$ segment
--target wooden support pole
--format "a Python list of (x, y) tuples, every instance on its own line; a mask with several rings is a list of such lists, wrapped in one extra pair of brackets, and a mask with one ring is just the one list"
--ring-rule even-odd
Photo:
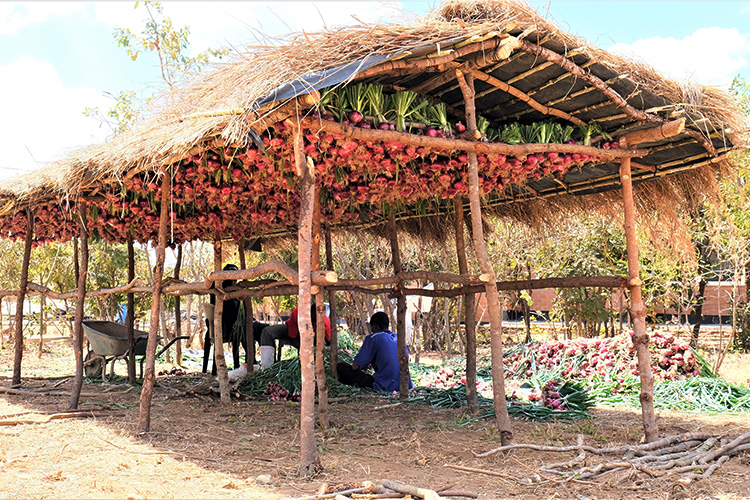
[[(248, 296), (243, 298), (243, 303), (245, 311), (245, 331), (246, 353), (245, 361), (248, 373), (252, 373), (256, 362), (255, 351), (255, 343), (253, 327), (253, 321), (254, 315), (252, 302), (252, 298)], [(240, 264), (240, 269), (244, 270), (247, 267), (245, 251), (245, 241), (244, 237), (239, 243), (238, 248), (238, 252)]]
[(139, 414), (139, 432), (145, 433), (150, 431), (150, 419), (151, 403), (155, 381), (155, 364), (159, 327), (162, 281), (164, 274), (165, 250), (167, 242), (167, 234), (169, 218), (169, 208), (171, 195), (170, 184), (170, 176), (166, 173), (162, 173), (162, 181), (160, 191), (160, 216), (158, 238), (156, 249), (156, 261), (153, 271), (152, 301), (147, 345), (146, 350), (143, 384), (141, 392)]
[[(331, 334), (330, 357), (330, 364), (331, 376), (338, 381), (338, 373), (337, 369), (338, 359), (338, 349), (337, 320), (336, 297), (334, 290), (327, 288), (330, 313), (329, 319), (330, 321)], [(330, 228), (325, 233), (326, 265), (328, 271), (334, 271), (332, 248), (332, 241)]]
[[(135, 295), (131, 290), (127, 294), (127, 302), (126, 323), (128, 339), (128, 349), (127, 368), (129, 383), (136, 384), (136, 372), (135, 368), (136, 362), (134, 354), (135, 344), (134, 332), (135, 314)], [(128, 281), (132, 283), (135, 279), (135, 256), (133, 236), (129, 232), (127, 240), (128, 276)]]
[[(464, 294), (464, 313), (466, 348), (466, 387), (468, 412), (473, 416), (478, 415), (479, 409), (476, 382), (477, 375), (476, 354), (476, 321), (475, 294)], [(464, 236), (464, 213), (462, 200), (457, 196), (454, 200), (455, 212), (455, 234), (457, 255), (459, 271), (462, 275), (468, 274), (468, 264)]]
[[(399, 363), (400, 379), (399, 399), (405, 399), (408, 397), (409, 384), (409, 372), (408, 357), (406, 347), (406, 333), (405, 329), (406, 323), (406, 297), (403, 292), (404, 284), (400, 279), (395, 285), (393, 294), (397, 299), (397, 350)], [(395, 211), (392, 206), (389, 213), (388, 226), (388, 233), (390, 242), (394, 272), (398, 276), (402, 271), (402, 267), (395, 217)]]
[(34, 231), (34, 212), (29, 208), (26, 209), (27, 224), (24, 245), (24, 249), (19, 288), (16, 297), (15, 324), (14, 339), (14, 362), (11, 387), (19, 387), (21, 383), (21, 371), (24, 345), (23, 338), (23, 311), (27, 288), (30, 261)]
[(311, 272), (312, 224), (315, 197), (314, 166), (311, 160), (306, 161), (304, 153), (304, 144), (301, 126), (296, 122), (294, 133), (294, 143), (295, 165), (298, 176), (300, 199), (300, 216), (298, 234), (298, 267), (299, 273), (298, 296), (298, 318), (300, 341), (301, 387), (300, 420), (300, 460), (299, 473), (300, 477), (306, 477), (314, 473), (318, 465), (315, 446), (315, 379), (313, 347), (314, 332), (312, 327), (310, 314), (312, 277)]
[[(480, 192), (478, 178), (478, 165), (476, 153), (468, 153), (469, 193), (471, 212), (472, 231), (477, 259), (482, 273), (489, 274), (494, 278), (485, 286), (491, 329), (491, 348), (493, 387), (494, 405), (498, 430), (500, 431), (501, 443), (511, 443), (513, 438), (505, 393), (502, 330), (502, 309), (497, 288), (494, 272), (485, 243), (482, 222)], [(466, 105), (467, 125), (467, 130), (470, 134), (476, 131), (476, 115), (473, 80), (471, 76), (465, 77), (461, 72), (457, 70), (457, 78), (463, 94)]]
[(83, 382), (83, 336), (82, 323), (84, 316), (85, 297), (89, 255), (88, 242), (87, 213), (88, 209), (85, 201), (78, 202), (79, 232), (80, 243), (79, 254), (80, 262), (78, 266), (79, 272), (77, 276), (76, 308), (75, 312), (73, 332), (73, 343), (76, 366), (75, 374), (71, 390), (71, 397), (69, 403), (69, 409), (77, 409)]
[[(175, 337), (182, 336), (181, 311), (181, 300), (179, 295), (175, 295)], [(183, 248), (181, 243), (177, 248), (177, 253), (174, 271), (174, 279), (179, 281), (183, 255)], [(175, 361), (178, 366), (181, 365), (182, 357), (182, 340), (179, 340), (174, 344), (175, 348)], [(187, 318), (189, 324), (190, 319)]]
[[(219, 292), (216, 294), (214, 310), (214, 337), (213, 341), (214, 351), (214, 358), (219, 382), (220, 400), (222, 404), (227, 405), (231, 402), (230, 397), (228, 375), (224, 351), (223, 326), (223, 311), (225, 298), (221, 281), (214, 284)], [(214, 271), (217, 272), (221, 271), (223, 263), (222, 243), (220, 239), (216, 239), (214, 243)]]
[(654, 383), (649, 350), (649, 337), (646, 331), (645, 320), (645, 308), (643, 302), (641, 288), (642, 281), (639, 276), (639, 252), (635, 227), (635, 219), (630, 160), (625, 158), (620, 165), (620, 174), (623, 191), (624, 223), (629, 276), (630, 304), (634, 332), (632, 340), (635, 347), (640, 381), (640, 401), (642, 409), (642, 417), (646, 442), (655, 441), (658, 437), (653, 397)]
[[(326, 337), (325, 332), (325, 316), (324, 291), (323, 287), (318, 287), (319, 292), (315, 294), (316, 322), (314, 326), (316, 334), (315, 364), (316, 378), (318, 390), (318, 422), (323, 432), (329, 427), (328, 404), (328, 389), (324, 361)], [(321, 271), (320, 257), (321, 227), (321, 218), (319, 198), (317, 193), (314, 199), (312, 227), (312, 244), (311, 265), (312, 271)]]

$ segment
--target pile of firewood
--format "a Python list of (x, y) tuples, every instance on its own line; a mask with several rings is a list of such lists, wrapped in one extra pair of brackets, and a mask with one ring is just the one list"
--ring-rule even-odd
[[(697, 480), (708, 478), (730, 458), (744, 451), (750, 450), (750, 431), (733, 439), (697, 432), (667, 437), (653, 442), (639, 445), (628, 445), (605, 448), (597, 448), (583, 445), (581, 435), (577, 445), (560, 447), (520, 444), (504, 446), (474, 455), (478, 457), (486, 457), (494, 454), (524, 449), (546, 452), (578, 452), (577, 456), (568, 461), (544, 465), (532, 476), (518, 478), (507, 474), (501, 474), (506, 478), (515, 480), (522, 484), (536, 484), (548, 482), (592, 481), (612, 472), (629, 470), (640, 472), (654, 478), (670, 475), (678, 476), (675, 482), (685, 485)], [(448, 466), (456, 469), (493, 475), (501, 475), (492, 471), (453, 466)], [(594, 464), (591, 455), (602, 457), (616, 454), (616, 458)]]
[(378, 484), (367, 481), (360, 483), (351, 483), (331, 485), (323, 484), (316, 495), (299, 498), (294, 500), (322, 500), (326, 499), (341, 500), (359, 499), (361, 500), (392, 499), (409, 500), (413, 499), (436, 500), (461, 497), (476, 498), (480, 495), (474, 492), (457, 488), (458, 483), (449, 484), (437, 489), (423, 488), (387, 479)]

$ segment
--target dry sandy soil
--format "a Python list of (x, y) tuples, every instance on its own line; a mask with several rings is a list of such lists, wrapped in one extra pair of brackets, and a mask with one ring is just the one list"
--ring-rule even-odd
[[(262, 499), (297, 498), (314, 494), (323, 482), (331, 484), (392, 479), (436, 489), (449, 484), (478, 492), (481, 499), (517, 498), (522, 499), (558, 498), (619, 499), (750, 498), (750, 453), (730, 459), (712, 478), (681, 487), (675, 477), (651, 478), (635, 471), (614, 473), (588, 484), (572, 482), (525, 485), (510, 479), (448, 469), (446, 463), (496, 471), (517, 477), (530, 477), (543, 465), (572, 458), (572, 454), (517, 451), (510, 455), (476, 458), (473, 454), (499, 446), (499, 438), (490, 420), (460, 427), (465, 412), (399, 404), (376, 397), (352, 399), (332, 403), (330, 430), (318, 436), (318, 453), (324, 469), (313, 479), (296, 478), (299, 438), (297, 430), (299, 407), (296, 403), (251, 401), (235, 398), (229, 406), (221, 405), (216, 395), (186, 394), (187, 390), (208, 381), (207, 375), (158, 376), (153, 400), (151, 433), (138, 435), (139, 391), (118, 377), (115, 383), (87, 383), (82, 390), (81, 413), (74, 418), (49, 419), (67, 408), (73, 362), (68, 341), (48, 342), (40, 360), (36, 343), (28, 342), (24, 360), (24, 394), (0, 393), (0, 498), (241, 498)], [(636, 444), (641, 436), (640, 416), (638, 411), (595, 408), (593, 420), (549, 423), (513, 420), (515, 442), (549, 445), (573, 445), (580, 433), (590, 445)], [(658, 419), (661, 436), (699, 430), (731, 438), (750, 430), (748, 416), (714, 416), (661, 412)], [(12, 367), (12, 348), (0, 349), (0, 387), (9, 387)], [(737, 379), (750, 377), (746, 363), (729, 359), (737, 365)], [(257, 479), (265, 473), (271, 476), (268, 484)], [(126, 373), (118, 364), (117, 373)]]

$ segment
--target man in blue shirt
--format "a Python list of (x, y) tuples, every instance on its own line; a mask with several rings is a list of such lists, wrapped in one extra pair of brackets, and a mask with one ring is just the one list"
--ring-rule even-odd
[[(389, 317), (383, 312), (377, 312), (370, 318), (370, 327), (371, 333), (365, 337), (361, 348), (351, 364), (343, 362), (338, 363), (337, 368), (340, 382), (357, 387), (369, 388), (379, 391), (393, 392), (400, 390), (400, 374), (398, 358), (396, 334), (388, 330), (389, 326)], [(372, 368), (375, 374), (370, 375), (362, 370)], [(409, 388), (413, 387), (411, 379), (409, 377)]]

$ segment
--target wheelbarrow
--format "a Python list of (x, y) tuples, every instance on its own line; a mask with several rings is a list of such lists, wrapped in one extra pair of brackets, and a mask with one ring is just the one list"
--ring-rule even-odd
[[(84, 360), (84, 369), (86, 377), (95, 377), (101, 375), (103, 381), (106, 381), (107, 365), (110, 364), (110, 376), (114, 375), (114, 363), (120, 359), (128, 360), (128, 329), (125, 325), (109, 321), (83, 321), (82, 324), (84, 332), (89, 342), (89, 350)], [(134, 329), (133, 333), (135, 341), (134, 357), (140, 356), (140, 378), (143, 378), (143, 364), (145, 360), (148, 333)], [(156, 353), (157, 358), (178, 340), (189, 339), (189, 336), (178, 336), (171, 340)]]

